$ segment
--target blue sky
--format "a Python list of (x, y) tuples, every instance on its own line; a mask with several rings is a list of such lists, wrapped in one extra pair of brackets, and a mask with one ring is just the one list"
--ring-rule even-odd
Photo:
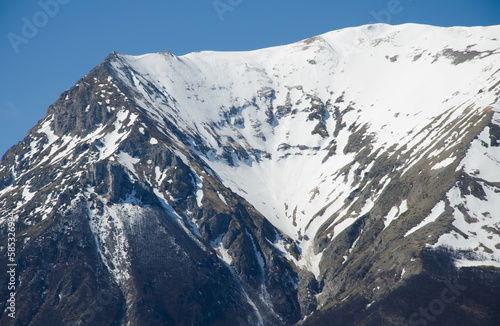
[(56, 100), (59, 94), (72, 86), (113, 51), (129, 54), (141, 54), (166, 50), (178, 55), (204, 50), (248, 50), (291, 43), (336, 29), (378, 22), (399, 24), (411, 22), (441, 26), (484, 26), (500, 24), (500, 0), (306, 0), (146, 0), (142, 1), (114, 0), (1, 0), (0, 8), (0, 155), (23, 138), (26, 134), (45, 114), (48, 106)]

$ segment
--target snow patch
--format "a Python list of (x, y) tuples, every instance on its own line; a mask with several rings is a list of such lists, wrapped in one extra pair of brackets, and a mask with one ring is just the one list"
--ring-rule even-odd
[(404, 237), (406, 237), (410, 235), (425, 226), (437, 220), (438, 217), (444, 212), (445, 208), (445, 203), (444, 201), (440, 201), (432, 210), (430, 214), (420, 223), (416, 226), (411, 229), (406, 233)]
[(448, 157), (450, 158), (447, 158), (434, 165), (434, 166), (430, 169), (435, 170), (439, 169), (444, 168), (453, 163), (456, 159), (457, 158), (452, 157)]
[(218, 238), (210, 242), (211, 246), (215, 249), (221, 259), (230, 266), (231, 266), (232, 262), (232, 258), (229, 253), (227, 248), (226, 250), (223, 246), (222, 240), (225, 235), (226, 234), (221, 234)]
[(128, 153), (121, 151), (120, 152), (117, 156), (119, 162), (130, 171), (139, 179), (139, 176), (136, 171), (134, 165), (141, 161), (140, 160), (139, 158), (135, 158), (131, 156)]

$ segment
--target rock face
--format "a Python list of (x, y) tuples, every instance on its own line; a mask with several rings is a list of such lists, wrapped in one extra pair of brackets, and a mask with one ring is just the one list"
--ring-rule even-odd
[[(417, 25), (390, 26), (378, 24), (336, 31), (290, 45), (242, 53), (201, 52), (178, 57), (166, 52), (135, 57), (113, 53), (72, 88), (64, 92), (22, 142), (10, 149), (2, 158), (0, 168), (0, 266), (8, 266), (9, 221), (15, 221), (15, 275), (16, 320), (8, 316), (10, 288), (0, 286), (0, 324), (23, 325), (496, 325), (500, 316), (500, 57), (500, 27), (474, 28), (441, 28)], [(0, 283), (8, 284), (10, 275), (1, 272)]]

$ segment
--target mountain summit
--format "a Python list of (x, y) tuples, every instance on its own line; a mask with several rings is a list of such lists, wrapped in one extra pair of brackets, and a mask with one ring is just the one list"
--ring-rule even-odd
[[(0, 265), (7, 266), (10, 239), (8, 223), (15, 223), (15, 276), (16, 325), (432, 325), (496, 325), (500, 316), (500, 31), (500, 26), (447, 28), (410, 24), (395, 26), (376, 24), (334, 31), (293, 44), (247, 52), (197, 52), (178, 57), (168, 52), (135, 56), (113, 53), (48, 108), (47, 115), (15, 146), (2, 157), (0, 168)], [(0, 323), (10, 323), (8, 300), (0, 301)], [(0, 298), (10, 298), (8, 286), (0, 288)], [(2, 284), (8, 284), (10, 275), (2, 273)]]

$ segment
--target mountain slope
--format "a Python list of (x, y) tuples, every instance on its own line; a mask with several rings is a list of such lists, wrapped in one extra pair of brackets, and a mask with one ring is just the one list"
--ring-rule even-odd
[[(167, 52), (133, 57), (114, 53), (59, 98), (24, 140), (5, 154), (0, 167), (0, 222), (3, 226), (11, 215), (16, 221), (18, 278), (16, 323), (38, 325), (49, 318), (55, 323), (219, 325), (367, 324), (416, 324), (440, 319), (440, 324), (492, 324), (498, 313), (500, 250), (500, 68), (499, 27), (445, 28), (407, 24), (399, 26), (378, 24), (336, 31), (290, 45), (248, 52), (200, 52), (178, 57)], [(428, 305), (447, 281), (466, 285), (456, 300), (431, 317), (418, 315), (419, 307)], [(2, 227), (2, 260), (7, 258), (7, 231)], [(2, 297), (8, 297), (7, 289), (1, 289)], [(4, 311), (1, 322), (10, 320)]]

